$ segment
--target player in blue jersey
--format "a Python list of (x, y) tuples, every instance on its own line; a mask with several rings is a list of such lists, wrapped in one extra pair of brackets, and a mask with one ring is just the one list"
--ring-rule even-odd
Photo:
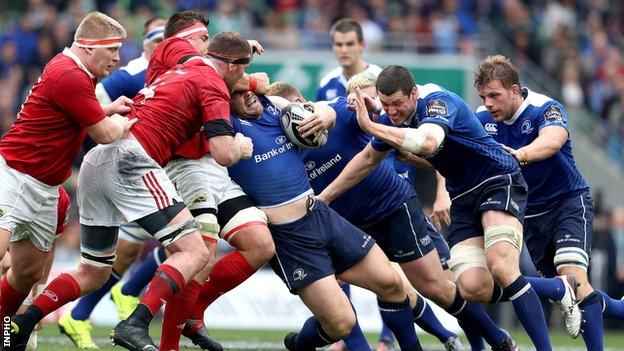
[[(446, 246), (443, 240), (424, 215), (412, 185), (400, 177), (390, 165), (383, 161), (362, 181), (331, 202), (330, 206), (342, 216), (372, 236), (392, 261), (399, 263), (407, 278), (406, 286), (414, 287), (458, 318), (461, 326), (469, 330), (479, 329), (495, 350), (513, 349), (515, 345), (512, 339), (492, 322), (480, 305), (466, 302), (459, 293), (454, 283), (447, 279), (432, 241), (436, 237)], [(308, 172), (308, 178), (315, 192), (319, 193), (338, 176), (350, 160), (367, 146), (372, 138), (359, 127), (354, 111), (350, 107), (347, 98), (340, 97), (328, 103), (336, 112), (335, 125), (329, 133), (327, 144), (321, 148), (300, 150)], [(455, 335), (444, 329), (433, 316), (423, 314), (427, 307), (423, 305), (421, 296), (413, 307), (414, 321), (425, 330), (438, 337), (448, 350), (455, 350), (464, 348), (454, 341)], [(360, 87), (368, 97), (376, 98), (375, 77), (365, 74), (358, 74), (349, 81), (350, 90), (354, 85)], [(285, 96), (299, 101), (295, 90)], [(311, 130), (306, 126), (300, 126), (304, 136)], [(483, 350), (483, 343), (478, 343), (474, 350)], [(268, 93), (274, 93), (270, 86)], [(282, 87), (282, 92), (289, 91)]]
[[(234, 129), (252, 139), (254, 144), (253, 155), (248, 161), (229, 167), (230, 175), (266, 214), (277, 252), (272, 262), (272, 267), (283, 280), (291, 292), (297, 294), (315, 316), (307, 320), (299, 333), (292, 333), (286, 336), (285, 345), (288, 350), (309, 350), (327, 345), (352, 333), (357, 320), (351, 305), (337, 283), (336, 278), (367, 288), (377, 294), (382, 317), (385, 323), (391, 328), (403, 350), (421, 350), (412, 322), (411, 309), (400, 278), (373, 239), (349, 223), (320, 201), (315, 201), (313, 192), (308, 181), (305, 167), (295, 147), (283, 134), (279, 123), (280, 109), (264, 96), (259, 97), (250, 92), (232, 94), (231, 109), (236, 118), (232, 118)], [(328, 108), (317, 104), (317, 113), (334, 113)], [(365, 339), (357, 326), (361, 339), (360, 349), (369, 349)], [(276, 101), (281, 100), (280, 107), (288, 102), (283, 99), (272, 97)]]
[(127, 65), (118, 69), (96, 85), (96, 96), (101, 103), (109, 103), (121, 96), (134, 97), (145, 85), (145, 74), (151, 54), (159, 43), (163, 40), (164, 27), (166, 20), (160, 17), (153, 17), (144, 23), (143, 38), (143, 53), (139, 57), (129, 61)]
[(340, 65), (340, 66), (334, 69), (321, 79), (316, 96), (316, 101), (328, 101), (340, 96), (347, 96), (347, 82), (353, 76), (359, 73), (365, 72), (377, 76), (381, 70), (379, 66), (368, 63), (364, 60), (363, 55), (365, 45), (361, 26), (358, 22), (350, 18), (345, 18), (336, 22), (332, 27), (330, 31), (333, 52)]
[(541, 274), (547, 277), (560, 277), (547, 285), (532, 283), (539, 296), (556, 301), (560, 300), (566, 291), (567, 278), (572, 276), (580, 283), (576, 295), (583, 315), (577, 318), (566, 311), (566, 324), (568, 331), (573, 337), (577, 337), (580, 330), (588, 350), (603, 350), (603, 328), (602, 315), (621, 319), (624, 302), (612, 299), (603, 292), (594, 290), (589, 283), (587, 275), (592, 238), (593, 203), (588, 185), (580, 173), (574, 161), (565, 110), (560, 103), (546, 96), (521, 87), (517, 71), (506, 57), (498, 55), (486, 58), (480, 65), (474, 82), (484, 103), (476, 112), (487, 133), (504, 146), (519, 163), (529, 188), (524, 229), (524, 239), (533, 261)]
[(394, 148), (425, 157), (446, 179), (446, 186), (453, 200), (451, 207), (451, 224), (448, 235), (451, 252), (450, 268), (454, 271), (461, 294), (469, 301), (486, 302), (504, 299), (512, 301), (517, 316), (538, 350), (551, 350), (547, 328), (539, 300), (531, 285), (521, 274), (518, 267), (519, 251), (522, 244), (522, 224), (527, 193), (527, 188), (516, 160), (487, 134), (465, 102), (455, 94), (432, 84), (416, 86), (411, 72), (403, 66), (388, 66), (380, 73), (376, 86), (385, 113), (377, 124), (369, 118), (360, 90), (356, 102), (358, 122), (363, 130), (376, 138), (348, 164), (339, 177), (319, 195), (320, 199), (331, 201), (359, 182)]

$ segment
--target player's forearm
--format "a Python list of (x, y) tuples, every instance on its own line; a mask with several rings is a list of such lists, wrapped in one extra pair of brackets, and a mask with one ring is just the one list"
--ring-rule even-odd
[(365, 157), (361, 151), (349, 162), (337, 178), (326, 187), (319, 195), (319, 197), (328, 203), (330, 203), (352, 187), (356, 185), (363, 179), (375, 168), (376, 164), (372, 157)]
[(365, 131), (369, 134), (383, 141), (389, 145), (395, 148), (400, 149), (405, 139), (405, 132), (404, 128), (393, 127), (378, 123), (370, 123), (369, 126)]
[(548, 136), (544, 135), (545, 136), (540, 136), (536, 139), (530, 144), (518, 149), (518, 151), (521, 155), (520, 162), (529, 162), (529, 163), (541, 161), (551, 157), (559, 151), (562, 145), (561, 140), (554, 139)]
[(445, 182), (445, 178), (437, 171), (436, 171), (437, 191), (437, 196), (444, 195), (448, 196), (448, 193), (446, 189)]

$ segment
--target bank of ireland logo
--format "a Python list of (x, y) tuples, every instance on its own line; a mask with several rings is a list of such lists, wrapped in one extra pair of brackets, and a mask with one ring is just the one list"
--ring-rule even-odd
[(497, 125), (494, 123), (486, 123), (484, 127), (485, 129), (488, 134), (492, 134), (494, 135), (498, 133), (497, 129)]
[(299, 268), (295, 270), (292, 275), (294, 280), (297, 281), (305, 279), (307, 277), (307, 273), (301, 268)]
[(275, 140), (275, 141), (277, 145), (281, 145), (285, 143), (286, 141), (286, 137), (282, 135), (278, 136)]
[(306, 170), (310, 171), (314, 169), (316, 165), (315, 166), (315, 162), (311, 161), (310, 161), (305, 164), (305, 166)]

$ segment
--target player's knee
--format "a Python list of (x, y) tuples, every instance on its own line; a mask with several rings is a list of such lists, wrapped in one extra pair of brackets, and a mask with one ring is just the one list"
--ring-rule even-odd
[(11, 274), (14, 281), (18, 282), (22, 287), (31, 286), (43, 279), (43, 271), (41, 266), (35, 265), (19, 266), (21, 267), (15, 266)]
[(384, 275), (384, 279), (379, 282), (379, 293), (377, 294), (379, 299), (385, 301), (395, 301), (401, 297), (405, 298), (406, 294), (402, 279), (400, 277), (393, 269), (388, 274)]
[(323, 328), (330, 337), (335, 340), (341, 340), (348, 336), (355, 325), (356, 321), (355, 314), (351, 313), (352, 314), (345, 314), (337, 316), (334, 316), (330, 322), (323, 326)]
[(493, 282), (492, 277), (483, 270), (484, 275), (474, 271), (468, 271), (460, 276), (457, 280), (456, 284), (463, 298), (469, 301), (476, 302), (490, 302), (493, 288)]
[(102, 286), (108, 279), (111, 273), (111, 269), (112, 265), (95, 265), (82, 261), (79, 267), (75, 274), (72, 274), (76, 280), (79, 284), (82, 293), (84, 294), (95, 290)]
[(433, 280), (429, 283), (424, 285), (426, 286), (420, 290), (421, 294), (439, 304), (447, 305), (452, 303), (455, 293), (455, 285), (445, 279), (443, 281), (437, 280)]

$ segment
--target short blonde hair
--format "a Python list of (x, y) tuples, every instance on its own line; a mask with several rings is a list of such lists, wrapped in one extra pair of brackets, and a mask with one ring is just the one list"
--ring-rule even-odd
[(80, 23), (75, 34), (74, 39), (104, 39), (117, 37), (124, 38), (127, 36), (126, 31), (122, 25), (114, 19), (103, 13), (96, 11), (87, 14)]
[(376, 83), (376, 77), (370, 73), (366, 73), (362, 72), (355, 75), (350, 78), (348, 82), (348, 93), (354, 92), (357, 87), (361, 89), (370, 87), (374, 87)]
[(284, 98), (290, 101), (295, 98), (303, 98), (303, 97), (297, 88), (290, 84), (282, 81), (278, 81), (271, 84), (266, 91), (265, 95), (270, 96), (279, 96)]

